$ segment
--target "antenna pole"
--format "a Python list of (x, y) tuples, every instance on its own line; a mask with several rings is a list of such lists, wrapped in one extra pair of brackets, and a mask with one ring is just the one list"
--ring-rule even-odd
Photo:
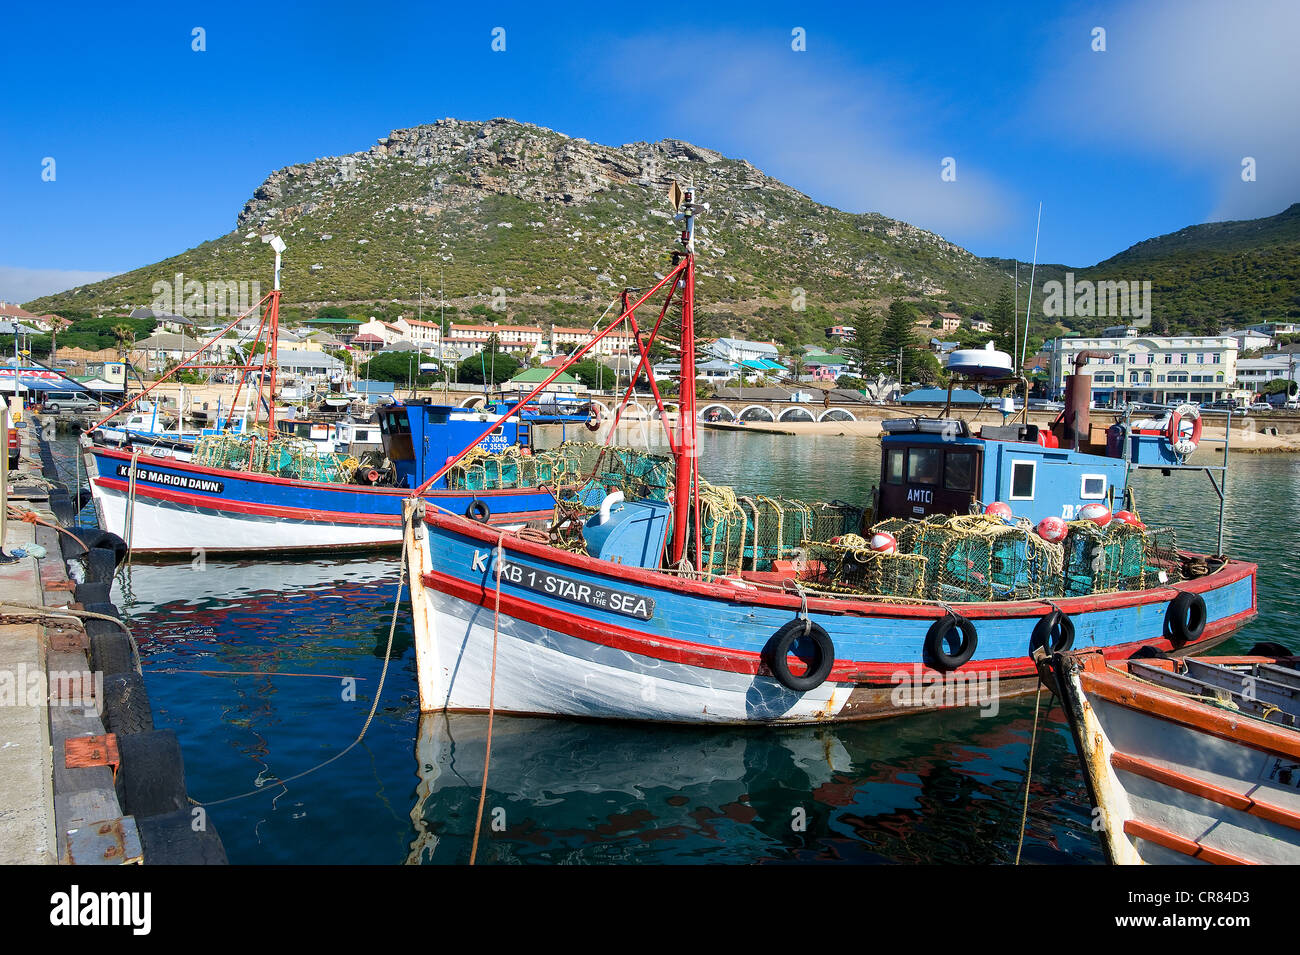
[(1027, 343), (1034, 280), (1041, 222), (1042, 203), (1040, 201), (1036, 228), (1033, 263), (1031, 267), (1031, 277), (1027, 297), (1024, 338), (1020, 342), (1020, 359), (1018, 369), (1023, 368)]

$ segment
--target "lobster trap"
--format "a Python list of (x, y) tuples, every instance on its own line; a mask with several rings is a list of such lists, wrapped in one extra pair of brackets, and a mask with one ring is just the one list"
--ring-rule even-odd
[(194, 464), (219, 469), (248, 471), (280, 477), (324, 483), (344, 483), (351, 480), (355, 459), (345, 460), (332, 453), (322, 452), (310, 441), (294, 436), (282, 436), (269, 440), (258, 431), (236, 434), (220, 434), (201, 437), (196, 443), (191, 459)]
[(501, 452), (493, 453), (477, 448), (457, 462), (446, 474), (447, 488), (454, 490), (474, 491), (514, 489), (560, 484), (572, 479), (576, 473), (576, 457), (565, 453), (563, 449), (525, 454), (517, 447), (510, 447)]
[(862, 508), (842, 502), (806, 502), (793, 499), (758, 496), (736, 496), (733, 489), (701, 483), (700, 539), (702, 552), (697, 566), (705, 572), (723, 575), (749, 570), (769, 571), (776, 560), (806, 560), (808, 543), (859, 531), (863, 514)]
[(1103, 528), (1090, 520), (1068, 522), (1068, 532), (1064, 545), (1063, 596), (1072, 596), (1143, 589), (1153, 586), (1179, 582), (1182, 578), (1181, 559), (1178, 553), (1174, 532), (1169, 529), (1149, 530), (1121, 521), (1112, 521)]
[(922, 555), (902, 553), (886, 554), (872, 551), (867, 540), (856, 534), (845, 534), (832, 541), (808, 541), (807, 546), (807, 566), (798, 578), (821, 590), (904, 599), (920, 599), (924, 597), (926, 562)]
[(928, 599), (959, 602), (1034, 599), (1059, 595), (1062, 560), (1060, 547), (1040, 538), (1026, 522), (1008, 523), (1000, 518), (986, 515), (944, 515), (919, 522), (908, 545), (900, 541), (900, 550), (922, 556), (926, 561), (925, 595)]

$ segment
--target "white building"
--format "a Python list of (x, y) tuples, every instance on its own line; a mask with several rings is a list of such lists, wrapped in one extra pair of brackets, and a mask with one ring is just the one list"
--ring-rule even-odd
[(1248, 390), (1252, 393), (1260, 393), (1270, 381), (1284, 379), (1298, 380), (1296, 371), (1300, 371), (1300, 356), (1293, 353), (1281, 353), (1259, 358), (1238, 360), (1236, 382), (1239, 389)]
[(1235, 386), (1238, 345), (1234, 338), (1226, 336), (1181, 336), (1175, 337), (1126, 335), (1122, 337), (1056, 339), (1051, 358), (1050, 387), (1056, 396), (1063, 394), (1066, 375), (1074, 372), (1075, 356), (1083, 351), (1110, 352), (1113, 357), (1088, 359), (1082, 370), (1091, 375), (1093, 400), (1099, 405), (1107, 406), (1132, 401), (1163, 403), (1178, 401), (1209, 402), (1229, 397)]
[(775, 344), (728, 338), (719, 338), (707, 345), (708, 351), (717, 358), (730, 362), (754, 361), (766, 359), (776, 361), (779, 350)]

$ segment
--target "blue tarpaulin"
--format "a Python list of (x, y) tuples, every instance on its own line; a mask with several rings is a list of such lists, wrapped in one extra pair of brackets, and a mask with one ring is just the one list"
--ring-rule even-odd
[[(947, 401), (947, 390), (939, 388), (921, 388), (908, 393), (901, 398), (901, 403), (917, 403), (942, 404)], [(981, 405), (985, 403), (986, 399), (978, 393), (969, 389), (954, 389), (952, 393), (952, 400), (954, 404), (968, 404)]]

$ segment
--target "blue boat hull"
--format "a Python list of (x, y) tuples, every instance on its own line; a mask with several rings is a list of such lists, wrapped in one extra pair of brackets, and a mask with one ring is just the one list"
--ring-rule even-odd
[[(432, 511), (411, 530), (412, 599), (422, 709), (484, 710), (493, 699), (498, 710), (523, 713), (679, 722), (792, 722), (870, 718), (958, 705), (975, 705), (995, 714), (997, 698), (1032, 691), (1038, 682), (1029, 644), (1037, 622), (1058, 607), (1073, 620), (1076, 648), (1093, 647), (1120, 659), (1145, 646), (1180, 653), (1202, 651), (1222, 641), (1256, 615), (1255, 565), (1234, 561), (1195, 581), (1147, 590), (1058, 599), (957, 605), (977, 631), (977, 648), (970, 660), (951, 672), (933, 668), (925, 651), (927, 636), (947, 610), (931, 604), (902, 604), (851, 598), (807, 598), (807, 619), (831, 637), (834, 661), (826, 681), (805, 693), (790, 689), (774, 677), (765, 652), (777, 632), (803, 614), (801, 596), (758, 574), (748, 581), (710, 583), (595, 560)], [(1175, 648), (1167, 632), (1171, 603), (1181, 590), (1199, 595), (1207, 608), (1204, 630), (1193, 639)], [(499, 541), (505, 552), (498, 603), (496, 550)]]

